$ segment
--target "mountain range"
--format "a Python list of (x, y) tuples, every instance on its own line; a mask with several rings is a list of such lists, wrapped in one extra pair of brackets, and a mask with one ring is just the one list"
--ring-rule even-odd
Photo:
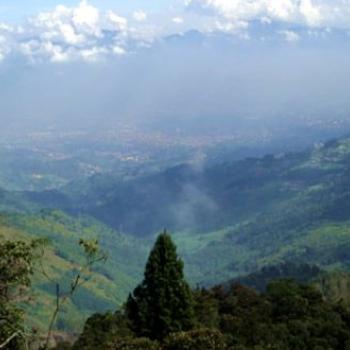
[[(260, 158), (249, 158), (238, 161), (228, 161), (208, 164), (202, 163), (172, 167), (164, 171), (150, 173), (130, 178), (115, 178), (112, 173), (95, 175), (87, 179), (76, 180), (59, 188), (43, 191), (1, 191), (1, 233), (7, 237), (15, 238), (28, 237), (48, 237), (51, 241), (48, 268), (65, 283), (81, 258), (77, 243), (80, 237), (98, 237), (102, 248), (108, 252), (109, 258), (106, 264), (96, 269), (94, 281), (75, 298), (68, 314), (64, 315), (58, 325), (63, 329), (74, 324), (90, 313), (120, 307), (127, 294), (140, 278), (147, 255), (155, 235), (165, 228), (171, 232), (186, 266), (186, 275), (192, 285), (211, 285), (250, 274), (262, 268), (286, 263), (311, 264), (325, 271), (348, 270), (350, 262), (350, 137), (344, 137), (319, 144), (302, 152), (270, 155)], [(40, 326), (45, 318), (45, 306), (54, 296), (54, 287), (40, 277), (35, 280), (37, 292), (42, 295), (39, 316), (33, 316), (34, 322)]]

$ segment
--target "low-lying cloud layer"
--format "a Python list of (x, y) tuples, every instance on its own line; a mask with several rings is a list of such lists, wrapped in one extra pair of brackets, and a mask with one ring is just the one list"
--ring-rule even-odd
[(292, 23), (300, 23), (309, 26), (349, 26), (348, 21), (350, 13), (350, 2), (346, 0), (336, 0), (334, 1), (324, 0), (247, 0), (187, 0), (187, 7), (196, 11), (202, 11), (204, 14), (217, 16), (225, 19), (229, 21), (236, 21), (260, 19), (266, 19), (272, 21), (282, 21)]
[[(43, 12), (29, 18), (23, 23), (15, 25), (0, 22), (0, 62), (9, 57), (22, 57), (31, 62), (63, 62), (80, 60), (89, 61), (96, 61), (103, 58), (123, 55), (133, 52), (139, 48), (149, 47), (169, 34), (181, 34), (189, 30), (197, 30), (201, 32), (223, 32), (232, 34), (243, 40), (256, 39), (262, 41), (266, 41), (266, 33), (255, 32), (253, 38), (250, 29), (256, 21), (268, 27), (271, 35), (278, 35), (285, 43), (298, 43), (305, 35), (308, 39), (329, 33), (333, 30), (342, 30), (346, 36), (350, 27), (350, 0), (188, 0), (184, 0), (183, 6), (175, 6), (167, 12), (156, 15), (147, 13), (141, 9), (136, 10), (128, 17), (122, 16), (114, 10), (102, 11), (83, 0), (74, 7), (60, 5), (49, 12)], [(304, 29), (303, 36), (296, 31), (295, 27)], [(275, 28), (275, 24), (283, 24), (284, 28)]]

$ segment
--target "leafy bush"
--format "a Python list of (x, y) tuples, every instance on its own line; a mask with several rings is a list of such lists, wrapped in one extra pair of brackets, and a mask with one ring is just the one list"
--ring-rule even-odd
[(22, 241), (15, 241), (3, 240), (0, 235), (0, 342), (1, 348), (11, 350), (20, 349), (22, 345), (25, 334), (23, 325), (24, 317), (24, 312), (19, 305), (19, 300), (26, 301), (27, 299), (25, 293), (26, 289), (31, 285), (31, 276), (33, 272), (33, 261), (35, 256), (34, 251), (39, 241), (34, 241), (29, 244)]
[(194, 308), (195, 316), (196, 328), (202, 328), (215, 329), (219, 328), (220, 319), (219, 310), (219, 302), (215, 296), (214, 292), (204, 289), (198, 289), (193, 292), (194, 300)]
[(133, 335), (129, 328), (128, 321), (121, 312), (117, 312), (114, 314), (110, 313), (102, 314), (95, 314), (88, 319), (85, 325), (84, 330), (77, 341), (74, 345), (73, 350), (81, 350), (114, 349), (111, 344), (115, 344), (116, 340), (125, 338), (130, 339)]
[(72, 349), (72, 345), (68, 342), (64, 341), (58, 344), (57, 345), (54, 349), (55, 350), (70, 350)]
[(206, 329), (197, 330), (186, 332), (182, 332), (171, 334), (165, 341), (164, 350), (221, 350), (228, 349), (226, 346), (224, 337), (218, 330)]
[(161, 348), (158, 342), (150, 340), (151, 339), (145, 338), (139, 338), (135, 339), (124, 339), (117, 341), (117, 342), (112, 349), (115, 350), (161, 350)]

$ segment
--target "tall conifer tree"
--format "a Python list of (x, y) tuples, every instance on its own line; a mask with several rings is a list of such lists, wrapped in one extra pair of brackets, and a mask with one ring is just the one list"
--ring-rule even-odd
[(191, 290), (184, 279), (183, 268), (183, 262), (178, 258), (175, 246), (169, 234), (165, 232), (158, 237), (147, 262), (143, 281), (134, 291), (129, 297), (127, 304), (127, 313), (135, 332), (140, 336), (146, 336), (152, 339), (162, 339), (170, 333), (191, 329), (193, 322), (193, 303)]

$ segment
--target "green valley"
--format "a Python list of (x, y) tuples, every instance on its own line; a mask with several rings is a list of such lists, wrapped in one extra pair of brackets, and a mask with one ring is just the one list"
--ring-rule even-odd
[[(145, 174), (121, 179), (110, 174), (95, 175), (88, 179), (77, 179), (65, 186), (43, 191), (1, 191), (2, 227), (3, 234), (6, 238), (33, 237), (48, 238), (51, 242), (47, 268), (64, 286), (81, 256), (77, 243), (80, 238), (98, 237), (101, 247), (110, 255), (107, 263), (96, 268), (95, 275), (88, 287), (84, 287), (57, 324), (60, 329), (70, 329), (82, 326), (82, 320), (91, 313), (120, 307), (141, 276), (143, 265), (155, 235), (165, 228), (169, 229), (185, 263), (187, 276), (192, 286), (199, 285), (208, 286), (252, 273), (266, 267), (292, 262), (313, 264), (326, 271), (348, 271), (350, 264), (350, 186), (350, 138), (345, 138), (325, 143), (299, 153), (289, 153), (200, 166), (182, 165), (152, 174)], [(51, 301), (54, 292), (52, 285), (40, 277), (36, 277), (35, 284), (41, 305), (32, 305), (28, 308), (37, 311), (33, 323), (43, 326), (46, 305)]]

